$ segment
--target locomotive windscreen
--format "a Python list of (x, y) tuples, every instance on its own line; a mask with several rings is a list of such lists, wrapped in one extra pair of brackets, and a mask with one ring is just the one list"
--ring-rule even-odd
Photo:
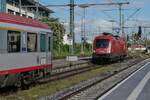
[(96, 48), (108, 48), (109, 44), (109, 40), (107, 39), (97, 39), (96, 42)]

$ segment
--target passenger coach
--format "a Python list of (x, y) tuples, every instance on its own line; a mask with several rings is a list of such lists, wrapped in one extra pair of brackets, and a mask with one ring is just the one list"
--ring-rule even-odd
[(0, 14), (0, 88), (3, 87), (15, 85), (15, 86), (19, 87), (22, 85), (27, 85), (33, 82), (37, 82), (40, 79), (50, 76), (51, 68), (52, 65), (51, 60), (51, 45), (52, 33), (48, 26), (48, 25), (36, 20), (30, 19), (23, 17), (1, 13)]

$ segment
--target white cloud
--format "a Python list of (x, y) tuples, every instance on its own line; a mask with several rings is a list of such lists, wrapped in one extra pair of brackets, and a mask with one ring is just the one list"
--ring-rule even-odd
[(95, 25), (95, 26), (103, 28), (107, 28), (110, 27), (108, 28), (112, 27), (112, 23), (108, 21), (100, 19), (96, 20), (92, 23)]
[[(96, 20), (86, 20), (85, 25), (86, 23), (86, 35), (88, 39), (88, 41), (92, 41), (93, 37), (97, 36), (98, 35), (103, 32), (112, 32), (112, 22), (107, 21), (107, 20), (102, 19), (98, 19)], [(75, 32), (76, 34), (76, 41), (81, 41), (81, 25), (80, 21), (78, 22), (76, 22)], [(116, 26), (116, 24), (113, 25)]]

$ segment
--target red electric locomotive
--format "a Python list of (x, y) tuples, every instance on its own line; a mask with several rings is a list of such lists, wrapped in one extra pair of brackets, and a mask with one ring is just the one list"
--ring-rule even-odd
[(123, 38), (119, 37), (120, 36), (115, 36), (109, 33), (103, 33), (103, 36), (99, 36), (95, 37), (93, 44), (93, 51), (92, 60), (93, 62), (104, 61), (112, 61), (124, 58), (126, 56), (127, 52), (126, 43)]

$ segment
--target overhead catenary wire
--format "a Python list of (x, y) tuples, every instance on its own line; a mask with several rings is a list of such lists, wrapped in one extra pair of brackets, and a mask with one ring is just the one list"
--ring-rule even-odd
[(73, 43), (72, 44), (71, 53), (73, 56), (74, 52), (74, 45), (75, 41), (74, 30), (74, 26), (75, 28), (74, 23), (74, 8), (75, 6), (82, 7), (88, 7), (94, 6), (98, 6), (102, 5), (100, 6), (105, 5), (121, 5), (121, 6), (125, 4), (129, 4), (129, 2), (121, 3), (112, 3), (114, 2), (110, 3), (106, 3), (96, 4), (97, 3), (93, 4), (95, 3), (87, 4), (89, 3), (85, 4), (74, 4), (74, 0), (70, 0), (70, 4), (60, 5), (48, 5), (45, 7), (56, 7), (69, 6), (70, 8), (70, 34), (72, 38)]
[(130, 15), (129, 16), (127, 19), (126, 18), (124, 22), (128, 21), (128, 20), (134, 16), (135, 14), (141, 10), (141, 8), (138, 8), (135, 12)]

